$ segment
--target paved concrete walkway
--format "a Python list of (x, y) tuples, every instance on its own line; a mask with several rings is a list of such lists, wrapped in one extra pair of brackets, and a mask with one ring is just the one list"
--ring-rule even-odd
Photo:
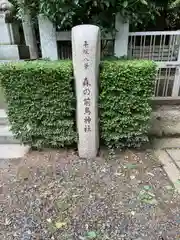
[(13, 134), (10, 130), (10, 128), (7, 115), (4, 109), (0, 109), (0, 161), (4, 160), (5, 159), (20, 158), (24, 156), (29, 150), (29, 146), (25, 146), (21, 144), (20, 143), (17, 139), (14, 138)]
[(20, 157), (22, 157), (29, 151), (29, 147), (27, 146), (22, 145), (18, 144), (0, 144), (0, 160), (3, 159), (22, 158)]
[(155, 150), (155, 154), (158, 158), (162, 164), (164, 169), (172, 182), (179, 193), (180, 193), (180, 145), (178, 144), (179, 140), (179, 138), (177, 142), (173, 140), (175, 144), (171, 145), (171, 143), (169, 148), (168, 146), (168, 142), (167, 140), (167, 144), (163, 145), (165, 147), (163, 148), (159, 148)]

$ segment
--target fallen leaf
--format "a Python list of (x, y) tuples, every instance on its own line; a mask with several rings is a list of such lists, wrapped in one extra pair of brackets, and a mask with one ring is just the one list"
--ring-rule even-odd
[(155, 197), (155, 194), (150, 192), (147, 192), (149, 196), (154, 197)]
[(142, 200), (145, 204), (146, 203), (153, 205), (157, 205), (158, 203), (158, 201), (157, 200), (153, 198), (154, 199), (144, 199)]
[(127, 164), (123, 167), (129, 169), (136, 169), (137, 167), (137, 165), (135, 164)]
[(147, 185), (146, 184), (143, 188), (146, 190), (151, 190), (152, 189), (151, 186)]
[(95, 231), (91, 231), (87, 232), (87, 237), (90, 239), (94, 239), (98, 236), (97, 235)]
[(55, 222), (55, 225), (57, 229), (59, 229), (66, 226), (68, 224), (65, 222)]
[(147, 191), (142, 190), (139, 192), (139, 196), (143, 196), (146, 192)]
[(180, 184), (180, 179), (179, 179), (175, 182), (178, 184)]
[(151, 204), (152, 203), (153, 205), (156, 201), (157, 202), (155, 198), (155, 194), (149, 191), (141, 190), (139, 193), (139, 197), (138, 195), (139, 200), (146, 203), (150, 203)]

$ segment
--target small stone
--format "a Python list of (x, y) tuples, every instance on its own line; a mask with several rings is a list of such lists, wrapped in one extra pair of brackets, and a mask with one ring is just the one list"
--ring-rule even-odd
[(127, 235), (122, 234), (119, 236), (123, 238)]
[(91, 231), (87, 232), (87, 238), (91, 239), (95, 239), (97, 236), (96, 232), (94, 231)]
[(27, 232), (30, 236), (31, 234), (31, 230), (28, 230)]
[(133, 175), (131, 176), (130, 177), (131, 180), (135, 179), (135, 176)]
[(120, 172), (115, 172), (114, 175), (117, 176), (121, 176), (123, 174)]
[(86, 222), (85, 227), (85, 228), (87, 232), (89, 227), (87, 223)]
[(48, 223), (51, 223), (52, 221), (49, 217), (47, 220)]
[(153, 177), (154, 177), (154, 174), (150, 172), (148, 172), (147, 175), (149, 175)]
[(18, 235), (16, 231), (13, 235), (13, 237), (17, 237)]
[(134, 216), (135, 215), (135, 211), (131, 211), (131, 215)]
[(104, 168), (100, 171), (104, 173), (106, 172), (106, 168)]

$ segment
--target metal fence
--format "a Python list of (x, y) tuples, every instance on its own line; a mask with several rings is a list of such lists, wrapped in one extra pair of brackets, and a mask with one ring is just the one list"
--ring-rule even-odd
[(179, 70), (180, 64), (180, 31), (159, 31), (155, 32), (133, 32), (129, 33), (128, 51), (128, 55), (130, 58), (143, 59), (154, 60), (158, 66), (158, 70), (156, 78), (155, 90), (154, 92), (155, 98), (162, 99), (180, 98), (180, 74)]
[[(130, 32), (128, 42), (128, 58), (153, 60), (157, 63), (158, 67), (155, 86), (154, 95), (156, 99), (165, 99), (180, 98), (180, 31), (157, 31), (155, 32)], [(56, 36), (58, 44), (58, 53), (59, 59), (72, 59), (71, 32), (57, 32)], [(107, 56), (114, 55), (114, 41), (111, 36), (107, 36), (106, 38), (102, 39), (102, 48), (101, 56)]]
[[(71, 37), (71, 32), (69, 31), (65, 32), (58, 32), (56, 33), (58, 52), (58, 58), (61, 59), (72, 59), (72, 54)], [(101, 41), (101, 56), (104, 57), (109, 56), (113, 56), (114, 54), (114, 40), (110, 34), (107, 34)]]

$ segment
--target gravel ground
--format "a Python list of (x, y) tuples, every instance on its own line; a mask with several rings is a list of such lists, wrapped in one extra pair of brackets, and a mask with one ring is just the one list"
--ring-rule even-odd
[(136, 151), (128, 151), (115, 154), (108, 154), (105, 150), (98, 158), (91, 160), (79, 159), (75, 152), (71, 151), (45, 151), (41, 152), (31, 152), (24, 159), (4, 161), (0, 160), (0, 240), (30, 240), (34, 239), (39, 240), (87, 240), (91, 239), (112, 240), (165, 240), (169, 239), (176, 240), (180, 239), (180, 197), (171, 184), (158, 161), (153, 156), (151, 151), (138, 152)]

